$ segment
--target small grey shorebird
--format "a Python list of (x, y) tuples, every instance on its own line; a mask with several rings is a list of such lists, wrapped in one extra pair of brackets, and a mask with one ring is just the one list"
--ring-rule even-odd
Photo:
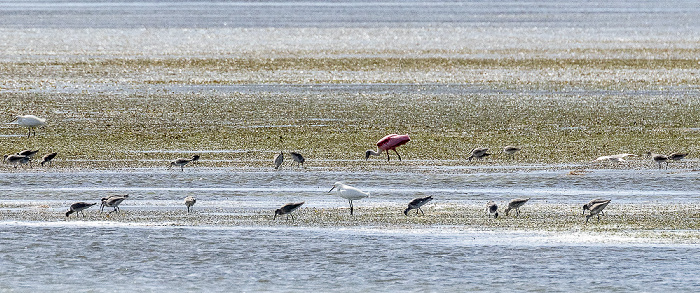
[(412, 209), (416, 209), (416, 214), (418, 214), (419, 210), (424, 216), (424, 213), (421, 208), (424, 205), (429, 202), (433, 200), (432, 194), (431, 196), (422, 197), (420, 198), (416, 198), (409, 202), (408, 207), (405, 209), (403, 213), (407, 216), (409, 211)]
[(504, 147), (502, 152), (509, 155), (512, 155), (521, 150), (521, 148), (513, 146), (508, 146)]
[(491, 155), (492, 154), (486, 152), (490, 149), (488, 148), (474, 148), (471, 152), (470, 158), (469, 156), (468, 159), (470, 161), (474, 158), (480, 160), (487, 156)]
[(496, 203), (492, 201), (489, 201), (487, 204), (486, 210), (489, 214), (489, 218), (492, 214), (494, 217), (494, 219), (498, 217), (498, 207)]
[(297, 166), (301, 165), (302, 168), (305, 161), (305, 159), (300, 153), (296, 152), (290, 152), (290, 154), (292, 158), (297, 164)]
[(610, 199), (600, 203), (594, 204), (594, 205), (590, 207), (590, 214), (586, 216), (586, 223), (588, 222), (589, 218), (595, 215), (597, 215), (597, 219), (598, 223), (600, 219), (600, 213), (601, 215), (603, 209), (610, 203)]
[(658, 165), (660, 170), (663, 163), (666, 163), (666, 170), (668, 167), (668, 160), (669, 160), (668, 156), (660, 154), (654, 154), (650, 152), (647, 152), (648, 157), (649, 155)]
[(29, 163), (31, 168), (31, 158), (27, 156), (14, 154), (12, 155), (5, 155), (3, 161), (13, 165), (16, 169), (18, 164), (27, 164)]
[(191, 163), (196, 164), (200, 163), (199, 162), (200, 156), (199, 154), (194, 154), (196, 155), (193, 155), (191, 159)]
[(508, 203), (508, 207), (505, 209), (505, 213), (507, 217), (508, 216), (510, 210), (515, 209), (517, 213), (517, 216), (519, 216), (519, 207), (523, 206), (530, 198), (517, 198), (512, 200)]
[(274, 221), (278, 215), (287, 215), (287, 220), (290, 216), (292, 218), (292, 222), (294, 220), (293, 216), (291, 213), (296, 210), (304, 204), (306, 202), (301, 202), (297, 203), (288, 203), (284, 205), (280, 208), (275, 210), (275, 214), (273, 218)]
[(78, 202), (73, 204), (69, 207), (69, 211), (66, 212), (66, 217), (69, 217), (70, 214), (75, 213), (76, 213), (76, 217), (80, 214), (82, 214), (84, 218), (86, 216), (85, 215), (83, 211), (84, 210), (92, 206), (98, 204), (96, 203), (95, 203)]
[(687, 153), (673, 153), (668, 156), (668, 159), (674, 161), (678, 161), (683, 159), (689, 154)]
[(184, 171), (184, 166), (191, 162), (193, 160), (189, 159), (183, 158), (179, 158), (170, 162), (170, 168), (173, 166), (177, 166), (181, 167), (181, 171)]
[(42, 161), (40, 162), (41, 166), (44, 166), (45, 163), (50, 163), (48, 164), (52, 165), (52, 160), (57, 156), (57, 152), (55, 152), (47, 154), (42, 157)]
[(590, 209), (593, 205), (600, 203), (609, 202), (610, 200), (601, 199), (597, 198), (598, 199), (594, 199), (583, 205), (583, 210), (582, 215), (585, 214), (585, 211)]
[(184, 199), (184, 203), (187, 208), (187, 212), (189, 213), (191, 209), (191, 208), (196, 202), (196, 198), (193, 196), (188, 196)]
[(109, 213), (116, 212), (120, 211), (119, 207), (118, 207), (123, 201), (129, 197), (128, 193), (125, 195), (114, 195), (102, 198), (101, 201), (101, 205), (100, 210), (103, 211), (104, 207), (113, 207), (114, 209), (115, 210), (109, 212)]
[(275, 157), (274, 162), (275, 166), (275, 170), (278, 170), (283, 163), (284, 159), (284, 155), (283, 152), (281, 152)]

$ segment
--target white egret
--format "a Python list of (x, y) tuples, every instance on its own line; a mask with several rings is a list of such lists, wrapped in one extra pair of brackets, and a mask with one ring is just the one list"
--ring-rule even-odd
[[(29, 137), (30, 137), (33, 129), (37, 127), (46, 125), (46, 120), (42, 118), (37, 117), (33, 115), (24, 115), (22, 116), (17, 116), (16, 119), (9, 123), (7, 124), (16, 124), (23, 127), (27, 127), (29, 131), (28, 136)], [(34, 134), (36, 137), (36, 132), (34, 129)]]
[(350, 205), (350, 213), (352, 216), (354, 207), (353, 206), (353, 200), (359, 200), (367, 197), (370, 195), (368, 192), (364, 192), (354, 187), (349, 186), (344, 184), (340, 182), (336, 182), (333, 186), (329, 192), (336, 190), (337, 195), (348, 200)]

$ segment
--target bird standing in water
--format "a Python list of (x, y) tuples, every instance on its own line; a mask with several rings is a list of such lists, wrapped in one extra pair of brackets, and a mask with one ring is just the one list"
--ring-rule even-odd
[(383, 152), (387, 152), (387, 161), (391, 160), (390, 159), (388, 151), (393, 150), (396, 154), (400, 162), (402, 158), (396, 150), (396, 148), (400, 146), (405, 144), (411, 140), (408, 134), (404, 135), (394, 134), (389, 134), (377, 142), (377, 151), (367, 150), (365, 154), (365, 159), (368, 160), (369, 156), (379, 156)]
[(184, 200), (184, 204), (185, 204), (187, 208), (187, 212), (189, 213), (191, 209), (191, 208), (196, 202), (197, 201), (195, 197), (193, 196), (187, 196)]
[(350, 214), (353, 215), (353, 200), (359, 200), (367, 197), (370, 195), (368, 192), (364, 192), (354, 187), (349, 186), (344, 184), (340, 182), (336, 182), (333, 186), (329, 192), (336, 190), (337, 195), (348, 200), (350, 205)]

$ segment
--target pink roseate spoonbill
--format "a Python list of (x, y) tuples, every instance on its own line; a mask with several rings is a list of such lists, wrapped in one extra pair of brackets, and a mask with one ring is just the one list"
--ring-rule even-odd
[(408, 134), (404, 135), (394, 134), (390, 134), (380, 139), (377, 143), (378, 148), (376, 152), (372, 150), (366, 150), (366, 159), (367, 161), (370, 155), (379, 156), (383, 152), (387, 152), (387, 161), (391, 160), (390, 159), (389, 154), (390, 149), (394, 151), (398, 157), (399, 161), (401, 161), (401, 158), (399, 154), (395, 149), (400, 146), (405, 144), (411, 140)]
[(368, 192), (364, 192), (354, 187), (349, 186), (344, 184), (340, 182), (336, 182), (333, 186), (329, 192), (336, 190), (337, 195), (343, 198), (348, 199), (350, 206), (350, 214), (353, 215), (353, 200), (359, 200), (363, 198), (369, 197), (370, 194)]
[(304, 204), (306, 202), (300, 202), (298, 203), (290, 203), (286, 204), (280, 208), (275, 210), (275, 215), (272, 220), (275, 220), (277, 215), (287, 215), (287, 218), (291, 217), (294, 222), (294, 218), (291, 214), (292, 212), (296, 210)]
[(523, 206), (530, 198), (518, 198), (511, 200), (508, 204), (508, 206), (505, 211), (506, 216), (508, 216), (510, 210), (515, 209), (517, 213), (517, 216), (519, 216), (519, 207)]
[(184, 203), (187, 208), (187, 212), (189, 213), (191, 209), (191, 207), (197, 202), (196, 197), (192, 196), (188, 196), (184, 199)]
[[(25, 115), (21, 116), (17, 116), (14, 120), (7, 124), (16, 124), (23, 127), (27, 127), (29, 131), (27, 137), (30, 137), (33, 129), (37, 127), (46, 125), (46, 120), (42, 118), (37, 117), (33, 115)], [(34, 129), (34, 134), (36, 137), (36, 132)]]
[(84, 210), (94, 205), (96, 205), (96, 203), (95, 203), (78, 202), (73, 204), (69, 207), (69, 211), (66, 212), (66, 217), (69, 217), (70, 214), (75, 213), (76, 213), (76, 217), (80, 214), (82, 214), (84, 218), (85, 216), (83, 210)]
[(413, 199), (408, 205), (408, 207), (404, 210), (404, 214), (408, 217), (408, 212), (412, 209), (416, 209), (416, 213), (417, 215), (419, 210), (424, 216), (424, 213), (421, 208), (423, 205), (433, 200), (432, 195), (427, 197), (417, 198)]
[(610, 200), (606, 200), (606, 201), (600, 203), (594, 204), (594, 205), (590, 207), (590, 214), (586, 216), (586, 223), (588, 222), (589, 218), (595, 215), (597, 215), (597, 219), (599, 223), (600, 217), (600, 216), (603, 210), (610, 202)]

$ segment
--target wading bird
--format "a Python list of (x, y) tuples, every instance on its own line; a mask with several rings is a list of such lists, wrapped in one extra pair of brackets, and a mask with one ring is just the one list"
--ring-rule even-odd
[(362, 191), (354, 187), (349, 186), (344, 184), (340, 182), (336, 182), (333, 186), (329, 192), (336, 190), (337, 195), (348, 200), (350, 205), (350, 214), (353, 215), (353, 200), (359, 200), (367, 197), (371, 194)]
[(497, 204), (495, 202), (491, 201), (490, 200), (487, 204), (486, 210), (489, 214), (489, 218), (492, 214), (494, 217), (494, 219), (498, 217), (498, 211), (497, 213), (498, 208)]
[[(583, 210), (582, 215), (585, 214), (585, 211), (590, 209), (593, 205), (600, 203), (608, 202), (611, 200), (598, 199), (594, 199), (583, 205)], [(602, 215), (602, 212), (601, 213)]]
[(18, 116), (11, 122), (7, 124), (16, 124), (23, 127), (27, 127), (29, 131), (27, 137), (30, 137), (33, 129), (34, 129), (34, 134), (36, 137), (36, 133), (35, 128), (41, 126), (45, 125), (45, 119), (37, 117), (33, 115), (25, 115), (21, 116)]
[(198, 164), (200, 157), (200, 155), (196, 154), (192, 156), (191, 161), (194, 164)]
[(40, 162), (41, 166), (44, 166), (45, 163), (50, 163), (48, 164), (52, 165), (52, 160), (57, 156), (57, 152), (55, 152), (47, 154), (42, 157), (42, 161)]
[(14, 154), (12, 155), (5, 155), (4, 158), (4, 162), (14, 165), (14, 169), (15, 167), (16, 169), (18, 164), (27, 164), (29, 163), (31, 168), (31, 158), (27, 156)]
[(408, 134), (404, 135), (394, 134), (390, 134), (380, 139), (377, 143), (377, 151), (367, 150), (365, 154), (365, 158), (367, 161), (370, 155), (375, 156), (379, 156), (383, 152), (387, 152), (387, 161), (391, 160), (390, 159), (389, 154), (390, 149), (394, 151), (398, 157), (399, 161), (401, 161), (401, 158), (399, 154), (396, 150), (396, 148), (409, 142), (410, 138)]
[(275, 157), (274, 162), (275, 166), (275, 170), (278, 170), (283, 163), (284, 159), (284, 157), (283, 152), (281, 152)]
[(28, 157), (31, 158), (38, 153), (38, 150), (33, 150), (35, 151), (29, 150), (24, 150), (22, 151), (17, 153), (17, 155), (23, 155)]
[(192, 161), (191, 159), (179, 158), (171, 162), (170, 165), (169, 169), (170, 168), (173, 166), (177, 166), (181, 167), (181, 171), (184, 171), (184, 166), (191, 162)]
[(669, 160), (668, 156), (660, 154), (654, 154), (650, 152), (647, 152), (648, 157), (649, 155), (658, 165), (660, 170), (663, 163), (666, 163), (666, 168), (668, 168), (668, 160)]
[(519, 207), (523, 206), (530, 198), (518, 198), (511, 200), (508, 204), (508, 206), (505, 211), (506, 216), (508, 216), (510, 210), (515, 209), (517, 213), (516, 215), (519, 216)]
[(111, 213), (116, 211), (120, 211), (119, 207), (118, 207), (123, 201), (129, 197), (128, 193), (125, 195), (114, 195), (107, 197), (102, 198), (101, 201), (101, 211), (103, 211), (104, 207), (113, 207), (114, 209), (115, 210), (108, 212)]
[(610, 200), (607, 200), (607, 201), (595, 204), (594, 205), (590, 207), (590, 214), (586, 216), (586, 223), (588, 222), (589, 218), (595, 215), (597, 215), (597, 219), (598, 223), (600, 219), (600, 213), (601, 215), (603, 209), (610, 203)]
[(69, 211), (66, 212), (66, 217), (69, 217), (70, 214), (75, 213), (76, 213), (76, 217), (77, 217), (79, 213), (83, 215), (84, 218), (85, 216), (83, 210), (84, 210), (94, 205), (96, 205), (96, 203), (95, 203), (78, 202), (73, 204), (69, 207)]
[(290, 154), (292, 158), (297, 164), (298, 167), (300, 164), (302, 168), (305, 161), (305, 159), (300, 153), (294, 152), (290, 152)]
[(416, 209), (416, 213), (417, 215), (419, 210), (424, 216), (424, 213), (421, 208), (423, 205), (429, 202), (433, 199), (432, 195), (427, 197), (417, 198), (413, 199), (408, 205), (408, 206), (404, 211), (403, 213), (407, 216), (409, 211), (412, 209)]
[(287, 218), (292, 217), (292, 221), (294, 220), (293, 216), (291, 213), (300, 207), (304, 204), (304, 202), (301, 202), (297, 203), (288, 203), (283, 206), (280, 208), (275, 210), (275, 214), (273, 218), (273, 220), (275, 220), (277, 215), (287, 215)]
[(503, 153), (510, 155), (512, 155), (521, 150), (521, 148), (513, 146), (507, 146), (503, 148)]
[(189, 213), (191, 209), (191, 208), (196, 202), (196, 198), (193, 196), (188, 196), (184, 199), (184, 203), (187, 208), (187, 212)]
[(683, 159), (689, 154), (687, 153), (673, 153), (668, 156), (668, 159), (674, 161), (678, 161)]
[(468, 159), (470, 161), (474, 158), (480, 160), (487, 156), (491, 155), (492, 154), (486, 152), (490, 149), (488, 148), (474, 148), (471, 152), (470, 158), (469, 156)]

